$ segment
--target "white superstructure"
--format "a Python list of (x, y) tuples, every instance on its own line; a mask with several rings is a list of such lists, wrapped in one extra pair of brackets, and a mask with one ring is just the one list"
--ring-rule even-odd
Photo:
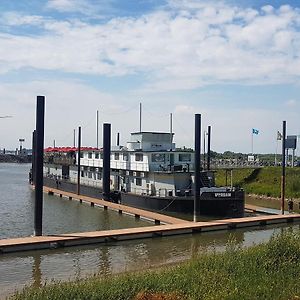
[[(176, 149), (173, 140), (173, 133), (147, 132), (131, 133), (131, 140), (124, 146), (114, 146), (111, 150), (111, 175), (110, 177), (111, 189), (149, 195), (167, 196), (179, 194), (191, 188), (192, 180), (190, 173), (194, 168), (194, 153), (192, 150)], [(103, 162), (101, 149), (83, 148), (80, 159), (81, 170), (80, 179), (82, 184), (97, 186), (102, 187), (102, 172)], [(49, 163), (45, 165), (45, 171), (48, 176), (53, 176), (66, 177), (75, 182), (77, 181), (77, 168), (75, 164), (67, 166), (66, 164), (60, 168), (56, 165)], [(78, 162), (78, 151), (62, 154), (62, 162), (66, 155), (74, 155), (74, 161)]]

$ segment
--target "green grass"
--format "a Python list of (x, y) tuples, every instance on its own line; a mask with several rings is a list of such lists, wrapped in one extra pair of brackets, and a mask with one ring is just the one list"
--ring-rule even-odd
[[(235, 300), (246, 299), (297, 299), (300, 294), (299, 276), (300, 272), (300, 234), (286, 231), (278, 237), (273, 237), (268, 243), (245, 249), (241, 248), (233, 242), (229, 243), (225, 252), (221, 253), (204, 253), (178, 266), (168, 267), (157, 270), (109, 277), (106, 279), (96, 276), (82, 281), (50, 284), (40, 288), (28, 288), (14, 296), (14, 300), (25, 299), (103, 299), (107, 300), (128, 299), (210, 299), (230, 299)], [(141, 292), (147, 295), (155, 294), (170, 296), (165, 298), (135, 297)]]
[[(254, 169), (233, 169), (233, 185), (242, 187), (247, 193), (250, 193), (274, 197), (280, 197), (281, 185), (281, 167), (264, 167), (266, 168)], [(286, 173), (286, 197), (300, 198), (300, 168), (287, 168)], [(216, 184), (219, 186), (225, 185), (225, 170), (218, 170), (216, 173)], [(230, 184), (230, 178), (228, 174), (228, 184)]]

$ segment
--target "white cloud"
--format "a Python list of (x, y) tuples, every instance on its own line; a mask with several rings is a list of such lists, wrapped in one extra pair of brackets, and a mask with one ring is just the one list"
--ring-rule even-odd
[(99, 0), (95, 1), (81, 0), (48, 0), (46, 7), (49, 10), (53, 10), (57, 11), (61, 13), (71, 13), (80, 14), (86, 17), (90, 17), (94, 19), (102, 19), (106, 14), (116, 12), (112, 4), (116, 0)]
[(6, 12), (1, 15), (1, 23), (6, 25), (7, 26), (17, 26), (26, 25), (39, 26), (45, 22), (45, 18), (41, 16), (37, 15), (26, 15), (15, 12)]
[(49, 0), (47, 4), (47, 8), (56, 10), (60, 12), (79, 12), (87, 14), (91, 13), (92, 11), (93, 6), (87, 1), (83, 0)]
[[(166, 7), (148, 14), (134, 18), (114, 18), (109, 21), (98, 24), (80, 20), (59, 20), (38, 16), (27, 16), (10, 13), (6, 14), (6, 19), (11, 26), (27, 24), (38, 26), (44, 32), (34, 36), (32, 32), (28, 36), (4, 33), (0, 34), (0, 74), (26, 67), (45, 70), (57, 70), (70, 73), (93, 74), (108, 76), (119, 76), (142, 73), (147, 74), (148, 79), (143, 89), (148, 90), (190, 90), (209, 84), (232, 82), (246, 84), (292, 83), (299, 82), (300, 66), (300, 34), (298, 29), (300, 24), (300, 11), (289, 6), (283, 6), (278, 9), (266, 5), (260, 10), (246, 9), (228, 5), (222, 2), (186, 1), (170, 0)], [(95, 9), (95, 3), (82, 0), (50, 0), (47, 7), (61, 11), (69, 11)], [(101, 9), (102, 0), (96, 9)]]

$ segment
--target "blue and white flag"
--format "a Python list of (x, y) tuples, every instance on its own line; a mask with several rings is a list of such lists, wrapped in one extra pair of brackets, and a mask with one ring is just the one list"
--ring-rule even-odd
[(252, 134), (258, 135), (259, 134), (259, 130), (254, 128), (252, 128)]

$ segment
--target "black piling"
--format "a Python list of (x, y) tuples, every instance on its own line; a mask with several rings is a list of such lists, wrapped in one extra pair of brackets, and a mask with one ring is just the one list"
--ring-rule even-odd
[(195, 114), (195, 140), (194, 138), (195, 146), (195, 168), (194, 189), (194, 222), (197, 222), (197, 217), (200, 213), (200, 181), (201, 161), (200, 155), (201, 153), (201, 114)]
[(111, 124), (106, 123), (104, 124), (103, 125), (103, 173), (103, 199), (106, 200), (110, 200), (110, 164), (111, 144)]
[(208, 146), (207, 151), (207, 168), (208, 172), (210, 170), (211, 154), (211, 126), (208, 126), (208, 144), (207, 148)]
[(36, 157), (35, 153), (36, 147), (36, 130), (34, 130), (32, 134), (32, 165), (31, 180), (31, 184), (35, 185), (36, 181), (36, 170), (35, 161)]
[(43, 166), (44, 144), (44, 123), (45, 101), (45, 96), (37, 96), (36, 117), (35, 149), (35, 196), (34, 219), (34, 236), (42, 236), (42, 227), (43, 205)]
[(81, 158), (81, 128), (79, 125), (78, 130), (78, 155), (77, 168), (78, 166), (77, 173), (77, 193), (79, 196), (80, 192), (80, 184), (81, 168), (81, 160), (80, 162)]
[(286, 172), (285, 168), (286, 166), (286, 121), (283, 121), (282, 138), (282, 167), (281, 186), (281, 213), (284, 214), (284, 210), (285, 194), (285, 190)]

